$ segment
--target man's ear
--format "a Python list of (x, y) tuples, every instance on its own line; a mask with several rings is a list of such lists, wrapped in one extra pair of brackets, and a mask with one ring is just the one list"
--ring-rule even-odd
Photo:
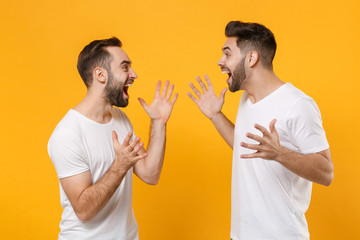
[(257, 51), (250, 51), (248, 55), (248, 63), (250, 68), (254, 67), (259, 61), (259, 55)]
[(96, 67), (93, 71), (93, 78), (96, 82), (97, 81), (102, 84), (106, 84), (108, 78), (108, 74), (106, 69), (100, 67)]

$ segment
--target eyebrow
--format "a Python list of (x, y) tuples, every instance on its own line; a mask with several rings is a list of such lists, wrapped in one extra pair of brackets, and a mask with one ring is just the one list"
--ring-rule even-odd
[(230, 51), (232, 50), (228, 47), (224, 47), (223, 46), (222, 51), (224, 51), (228, 49)]
[(120, 65), (127, 64), (131, 65), (131, 61), (129, 61), (125, 60), (121, 62)]

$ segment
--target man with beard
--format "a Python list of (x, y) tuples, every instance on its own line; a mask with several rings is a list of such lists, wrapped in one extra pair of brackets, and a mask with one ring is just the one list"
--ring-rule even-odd
[(198, 77), (196, 78), (203, 92), (202, 94), (191, 82), (190, 86), (197, 97), (188, 92), (189, 97), (194, 101), (202, 112), (212, 121), (216, 128), (227, 143), (233, 150), (232, 185), (231, 228), (230, 236), (234, 240), (267, 239), (290, 240), (309, 239), (309, 234), (305, 214), (310, 202), (312, 182), (328, 186), (333, 180), (333, 168), (328, 143), (322, 125), (320, 111), (313, 100), (291, 84), (282, 82), (274, 73), (272, 63), (276, 49), (275, 39), (271, 31), (264, 26), (256, 23), (248, 23), (233, 21), (227, 24), (225, 32), (227, 38), (223, 47), (223, 55), (218, 63), (223, 73), (228, 74), (227, 82), (232, 93), (243, 89), (235, 124), (228, 120), (221, 111), (223, 105), (226, 87), (217, 98), (208, 76), (204, 75), (208, 86)]
[(171, 99), (174, 87), (167, 80), (161, 92), (161, 81), (157, 83), (154, 101), (149, 105), (139, 98), (141, 104), (151, 119), (151, 127), (149, 145), (146, 152), (139, 137), (135, 136), (131, 123), (123, 111), (112, 106), (124, 107), (128, 105), (129, 96), (128, 89), (138, 77), (131, 66), (131, 61), (127, 55), (122, 49), (122, 44), (118, 38), (113, 38), (93, 41), (84, 48), (78, 58), (78, 70), (87, 88), (87, 94), (81, 102), (67, 113), (57, 126), (49, 140), (48, 151), (57, 173), (60, 183), (60, 194), (63, 211), (60, 227), (59, 239), (111, 239), (132, 240), (139, 239), (137, 226), (132, 207), (132, 178), (133, 172), (146, 183), (153, 185), (157, 184), (162, 168), (165, 148), (166, 126), (178, 94)]

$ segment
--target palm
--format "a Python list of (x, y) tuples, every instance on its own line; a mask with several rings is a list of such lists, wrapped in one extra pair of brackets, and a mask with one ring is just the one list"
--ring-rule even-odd
[(188, 96), (195, 102), (203, 114), (210, 119), (212, 119), (216, 114), (220, 112), (224, 103), (224, 97), (226, 90), (226, 88), (222, 90), (219, 97), (217, 97), (215, 93), (212, 85), (210, 80), (207, 75), (205, 75), (205, 79), (206, 79), (208, 86), (208, 90), (205, 85), (199, 77), (197, 77), (197, 80), (201, 88), (204, 93), (202, 95), (200, 92), (191, 82), (190, 86), (196, 95), (199, 99), (198, 99), (188, 92)]
[(177, 92), (171, 101), (170, 101), (173, 91), (174, 87), (173, 83), (170, 87), (169, 91), (167, 91), (169, 87), (170, 82), (166, 81), (163, 89), (160, 95), (160, 91), (161, 85), (161, 81), (160, 80), (157, 84), (155, 92), (155, 96), (153, 102), (149, 105), (147, 105), (143, 99), (139, 98), (139, 100), (144, 109), (152, 120), (160, 120), (164, 123), (166, 123), (170, 117), (174, 104), (178, 96)]
[(207, 116), (208, 118), (212, 118), (212, 116), (221, 111), (222, 105), (223, 105), (223, 101), (222, 101), (215, 95), (214, 91), (210, 92), (208, 91), (201, 95), (200, 98), (196, 103), (199, 108), (203, 114)]

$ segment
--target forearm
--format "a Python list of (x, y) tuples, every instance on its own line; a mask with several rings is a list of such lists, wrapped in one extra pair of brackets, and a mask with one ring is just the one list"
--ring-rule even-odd
[(334, 170), (333, 165), (330, 159), (330, 153), (328, 158), (324, 156), (324, 155), (320, 153), (308, 154), (302, 154), (294, 152), (282, 147), (281, 154), (279, 154), (276, 160), (285, 167), (296, 174), (310, 181), (321, 184), (327, 186), (331, 183), (334, 175), (333, 172)]
[(74, 207), (75, 212), (79, 218), (83, 221), (90, 221), (107, 203), (113, 195), (116, 190), (121, 183), (123, 179), (126, 174), (127, 170), (121, 170), (116, 166), (117, 162), (114, 162), (109, 169), (101, 179), (97, 182), (85, 189), (81, 194), (78, 200), (76, 208)]
[(158, 183), (162, 169), (164, 157), (166, 140), (166, 124), (161, 121), (152, 120), (151, 123), (150, 131), (149, 144), (147, 150), (148, 155), (143, 161), (139, 161), (136, 166), (137, 174), (142, 180), (149, 184), (154, 185)]
[(234, 124), (221, 112), (220, 112), (210, 119), (222, 137), (231, 148), (233, 148), (234, 142)]
[(160, 121), (151, 121), (151, 128), (150, 132), (149, 145), (147, 150), (148, 154), (148, 156), (146, 159), (146, 164), (147, 169), (151, 176), (155, 176), (156, 180), (157, 179), (161, 176), (160, 175), (162, 169), (164, 156), (165, 152), (166, 138), (166, 124), (165, 124)]

